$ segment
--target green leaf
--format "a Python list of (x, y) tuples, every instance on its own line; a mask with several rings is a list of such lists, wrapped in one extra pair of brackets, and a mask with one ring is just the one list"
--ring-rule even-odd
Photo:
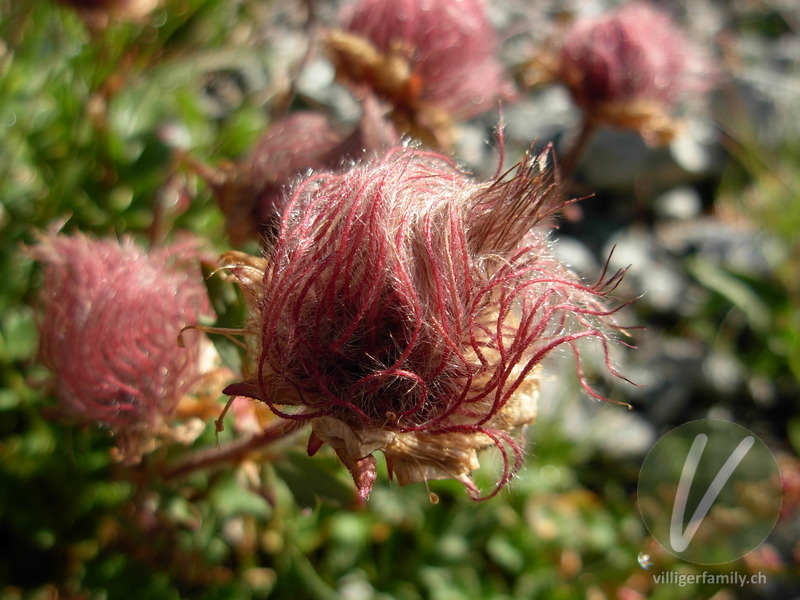
[(800, 417), (796, 417), (789, 420), (787, 429), (788, 435), (789, 440), (795, 452), (800, 456)]
[(32, 308), (25, 306), (21, 306), (4, 314), (0, 320), (0, 353), (7, 361), (17, 361), (31, 358), (36, 351), (38, 338), (37, 328), (34, 321)]
[(211, 504), (215, 510), (223, 519), (236, 516), (247, 515), (269, 519), (272, 513), (271, 507), (265, 498), (244, 488), (236, 482), (234, 478), (230, 478), (225, 483), (221, 482), (215, 486), (209, 497)]
[(767, 331), (771, 325), (770, 307), (762, 300), (757, 292), (734, 274), (716, 265), (710, 261), (698, 258), (687, 261), (688, 269), (701, 284), (722, 296), (744, 313), (749, 323), (754, 330), (762, 332)]
[(342, 475), (344, 470), (340, 463), (331, 457), (323, 456), (308, 457), (302, 452), (289, 452), (285, 457), (273, 464), (278, 475), (286, 484), (299, 505), (305, 507), (313, 507), (321, 501), (340, 506), (347, 506), (352, 505), (355, 495), (355, 489), (352, 483), (343, 479)]

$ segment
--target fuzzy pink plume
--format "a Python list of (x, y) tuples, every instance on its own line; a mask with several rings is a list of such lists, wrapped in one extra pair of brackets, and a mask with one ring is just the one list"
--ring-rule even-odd
[(690, 42), (668, 15), (643, 2), (634, 2), (604, 16), (580, 20), (565, 34), (566, 41), (561, 52), (560, 78), (569, 88), (576, 103), (592, 118), (610, 125), (640, 131), (647, 138), (669, 137), (672, 126), (670, 115), (678, 101), (690, 93), (707, 92), (713, 80), (710, 62), (700, 48)]
[(384, 119), (377, 101), (368, 95), (362, 102), (362, 116), (357, 126), (347, 136), (335, 128), (326, 117), (317, 113), (299, 111), (272, 123), (245, 158), (239, 164), (214, 171), (200, 165), (198, 169), (210, 184), (216, 200), (225, 216), (227, 234), (236, 247), (250, 239), (270, 240), (274, 237), (278, 217), (287, 187), (297, 177), (313, 170), (339, 168), (354, 161), (373, 157), (396, 145), (400, 138), (392, 125)]
[(200, 375), (201, 339), (196, 331), (183, 334), (184, 348), (178, 346), (178, 337), (182, 327), (196, 323), (200, 316), (211, 312), (200, 272), (195, 265), (198, 257), (195, 245), (183, 243), (149, 254), (130, 241), (98, 240), (82, 235), (47, 234), (29, 250), (33, 258), (43, 264), (44, 282), (39, 297), (40, 361), (52, 371), (61, 416), (80, 422), (107, 425), (114, 433), (122, 458), (129, 462), (138, 461), (170, 417), (179, 401), (197, 382)]
[(407, 50), (411, 65), (411, 72), (420, 79), (420, 100), (441, 108), (460, 119), (466, 119), (493, 108), (508, 83), (503, 79), (501, 66), (495, 57), (497, 44), (494, 31), (486, 16), (482, 0), (358, 0), (344, 7), (344, 20), (348, 31), (364, 36), (382, 52), (387, 53), (394, 48)]
[(222, 180), (222, 185), (216, 186), (215, 196), (226, 218), (226, 228), (232, 242), (238, 246), (246, 240), (256, 238), (274, 229), (276, 217), (287, 184), (300, 172), (327, 167), (335, 150), (342, 142), (344, 136), (331, 126), (328, 120), (320, 114), (308, 112), (298, 112), (271, 125), (241, 164)]
[(376, 475), (374, 451), (384, 452), (390, 472), (401, 484), (452, 477), (464, 483), (473, 498), (481, 497), (469, 475), (478, 467), (477, 452), (486, 447), (498, 448), (504, 465), (495, 494), (522, 464), (523, 427), (534, 421), (542, 361), (560, 347), (574, 353), (581, 382), (579, 340), (592, 339), (607, 351), (614, 320), (602, 300), (619, 282), (620, 274), (591, 286), (583, 283), (553, 256), (541, 222), (562, 206), (548, 153), (529, 158), (514, 171), (488, 183), (475, 182), (441, 155), (399, 147), (377, 162), (357, 166), (344, 173), (322, 173), (305, 179), (294, 191), (283, 211), (277, 241), (263, 259), (232, 251), (222, 261), (241, 285), (253, 313), (244, 331), (253, 350), (252, 377), (225, 389), (226, 394), (260, 399), (282, 418), (311, 422), (310, 454), (328, 443), (352, 473), (362, 499), (366, 499)]
[(357, 86), (366, 86), (393, 106), (392, 116), (400, 130), (437, 147), (452, 146), (451, 121), (469, 119), (496, 106), (498, 99), (513, 97), (513, 90), (495, 56), (497, 47), (496, 35), (486, 16), (482, 0), (355, 0), (344, 6), (341, 18), (345, 31), (329, 33), (327, 44), (340, 76)]

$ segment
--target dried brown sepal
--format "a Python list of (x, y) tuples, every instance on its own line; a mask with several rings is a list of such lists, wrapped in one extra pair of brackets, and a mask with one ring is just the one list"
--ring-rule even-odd
[(367, 39), (359, 35), (333, 29), (327, 33), (324, 42), (329, 55), (337, 70), (338, 77), (347, 83), (357, 86), (366, 86), (377, 96), (390, 102), (393, 108), (391, 118), (399, 131), (432, 147), (451, 150), (454, 142), (453, 123), (447, 111), (425, 102), (422, 97), (422, 82), (419, 76), (412, 73), (411, 50), (399, 42), (392, 45), (387, 53), (382, 53)]

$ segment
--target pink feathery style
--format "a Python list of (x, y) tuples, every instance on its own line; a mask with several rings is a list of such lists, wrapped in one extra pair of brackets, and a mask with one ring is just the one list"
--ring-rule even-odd
[(183, 347), (179, 347), (178, 338), (181, 329), (211, 312), (199, 267), (196, 247), (189, 243), (180, 243), (149, 254), (129, 240), (93, 239), (84, 235), (46, 234), (29, 250), (32, 257), (43, 265), (43, 286), (39, 295), (39, 358), (51, 370), (58, 403), (57, 414), (72, 421), (109, 426), (114, 435), (121, 457), (128, 462), (137, 462), (166, 426), (179, 401), (197, 382), (201, 374), (201, 336), (196, 330), (183, 333)]
[(642, 2), (636, 2), (601, 17), (581, 19), (565, 35), (565, 43), (561, 51), (559, 78), (568, 86), (574, 100), (585, 112), (588, 118), (612, 126), (638, 131), (649, 141), (665, 141), (674, 133), (673, 113), (679, 101), (688, 94), (706, 92), (713, 81), (709, 60), (702, 50), (690, 41), (668, 15)]
[(496, 57), (497, 44), (495, 32), (487, 18), (481, 0), (356, 0), (344, 6), (341, 19), (345, 32), (333, 32), (328, 42), (340, 72), (348, 79), (358, 84), (366, 84), (380, 97), (392, 103), (396, 118), (404, 132), (416, 133), (414, 129), (443, 127), (448, 119), (465, 120), (496, 107), (498, 99), (511, 96), (511, 88)]
[(343, 173), (318, 173), (299, 183), (283, 208), (277, 240), (262, 259), (234, 251), (223, 256), (222, 262), (242, 288), (252, 315), (242, 331), (253, 353), (248, 378), (225, 389), (225, 394), (262, 400), (280, 418), (311, 422), (310, 455), (328, 443), (351, 472), (362, 500), (366, 499), (376, 477), (375, 451), (383, 451), (390, 473), (401, 484), (447, 478), (461, 481), (475, 500), (482, 496), (472, 480), (480, 449), (495, 447), (502, 457), (503, 469), (493, 495), (507, 483), (523, 461), (524, 427), (534, 421), (542, 362), (558, 348), (573, 352), (579, 380), (593, 394), (580, 369), (580, 340), (594, 340), (608, 354), (615, 310), (607, 308), (603, 299), (618, 285), (621, 272), (595, 284), (585, 284), (553, 256), (544, 222), (564, 205), (548, 153), (526, 159), (516, 170), (487, 183), (476, 182), (440, 154), (399, 147), (378, 161), (357, 165)]

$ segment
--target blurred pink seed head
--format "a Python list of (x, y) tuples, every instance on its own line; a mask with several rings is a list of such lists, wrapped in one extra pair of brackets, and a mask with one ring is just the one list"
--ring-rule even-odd
[(548, 154), (528, 158), (515, 172), (487, 183), (475, 182), (441, 155), (399, 147), (377, 163), (358, 165), (344, 173), (320, 173), (300, 183), (284, 208), (277, 240), (264, 259), (229, 252), (222, 260), (243, 288), (253, 315), (244, 328), (253, 353), (251, 378), (228, 387), (225, 393), (259, 399), (283, 418), (311, 421), (310, 454), (328, 443), (352, 473), (362, 499), (367, 496), (375, 478), (375, 450), (384, 452), (390, 472), (401, 484), (443, 478), (460, 480), (475, 499), (481, 496), (469, 476), (478, 466), (478, 452), (485, 447), (497, 447), (505, 465), (495, 492), (507, 483), (522, 461), (523, 427), (534, 420), (542, 361), (560, 347), (574, 353), (581, 382), (579, 340), (594, 340), (607, 352), (613, 312), (604, 306), (603, 297), (618, 283), (619, 275), (594, 285), (584, 284), (552, 255), (545, 231), (535, 227), (562, 205)]
[(362, 119), (349, 135), (345, 135), (335, 128), (325, 116), (311, 112), (296, 112), (271, 124), (242, 162), (216, 172), (200, 166), (200, 171), (210, 182), (216, 199), (225, 217), (227, 234), (235, 247), (251, 239), (271, 240), (275, 235), (278, 215), (288, 185), (297, 177), (309, 171), (340, 167), (353, 161), (375, 156), (398, 143), (400, 138), (392, 125), (384, 119), (380, 108), (373, 97), (364, 98)]
[(196, 331), (183, 334), (184, 348), (178, 347), (178, 336), (182, 327), (194, 323), (210, 309), (199, 269), (193, 266), (198, 257), (194, 244), (181, 243), (149, 255), (131, 241), (98, 240), (82, 235), (47, 234), (29, 251), (43, 265), (44, 281), (39, 297), (40, 361), (53, 372), (53, 382), (59, 403), (58, 414), (79, 422), (106, 425), (113, 431), (122, 458), (129, 462), (138, 461), (167, 423), (181, 398), (196, 384), (200, 375), (201, 339)]
[(578, 20), (566, 34), (561, 54), (559, 78), (568, 86), (575, 101), (591, 119), (613, 126), (637, 131), (651, 142), (668, 140), (674, 132), (673, 112), (678, 102), (689, 94), (707, 92), (713, 80), (710, 62), (700, 48), (692, 44), (668, 15), (643, 2), (634, 2), (604, 16)]
[(434, 129), (448, 119), (465, 120), (495, 107), (498, 100), (511, 95), (510, 84), (504, 77), (501, 66), (495, 57), (497, 46), (495, 33), (487, 18), (481, 0), (355, 0), (344, 6), (341, 20), (347, 33), (334, 35), (329, 42), (340, 72), (356, 83), (369, 85), (378, 95), (392, 102), (395, 108), (395, 116), (404, 132), (415, 134), (422, 128)]

